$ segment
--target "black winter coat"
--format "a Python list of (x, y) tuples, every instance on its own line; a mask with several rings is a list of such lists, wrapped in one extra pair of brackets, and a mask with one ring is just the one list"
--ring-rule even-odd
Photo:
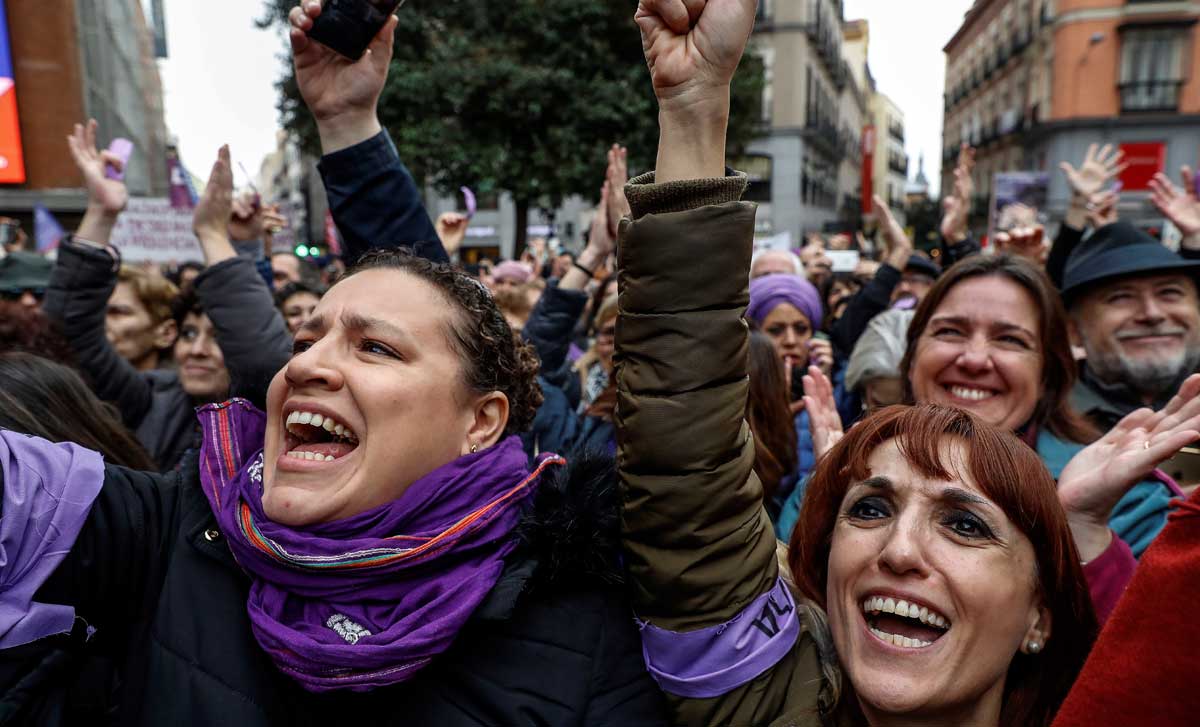
[(544, 480), (515, 533), (520, 541), (498, 583), (449, 650), (410, 682), (368, 693), (310, 694), (279, 672), (253, 639), (245, 609), (249, 580), (235, 564), (198, 484), (175, 474), (160, 477), (109, 466), (104, 487), (71, 554), (40, 591), (36, 601), (73, 604), (79, 617), (75, 633), (0, 653), (0, 724), (70, 727), (77, 725), (218, 726), (451, 725), (666, 725), (663, 697), (644, 669), (637, 631), (623, 589), (619, 566), (619, 507), (612, 462), (584, 458)]

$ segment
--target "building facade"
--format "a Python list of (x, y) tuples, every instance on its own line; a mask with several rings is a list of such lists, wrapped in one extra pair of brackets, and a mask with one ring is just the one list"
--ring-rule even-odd
[(1069, 188), (1058, 168), (1063, 161), (1078, 165), (1092, 142), (1122, 147), (1132, 166), (1122, 177), (1122, 216), (1151, 227), (1161, 221), (1149, 201), (1146, 183), (1156, 170), (1175, 174), (1182, 164), (1195, 164), (1200, 155), (1200, 76), (1197, 72), (1196, 25), (1200, 15), (1200, 2), (1144, 0), (977, 0), (945, 49), (947, 59), (942, 187), (948, 189), (959, 145), (964, 141), (977, 147), (975, 222), (980, 225), (990, 202), (994, 173), (1008, 171), (1048, 171), (1051, 179), (1047, 211), (1052, 219), (1061, 216), (1069, 202)]
[(872, 98), (872, 123), (874, 134), (874, 151), (872, 169), (873, 191), (886, 201), (895, 215), (902, 220), (906, 201), (906, 186), (908, 182), (909, 160), (905, 149), (906, 135), (903, 112), (889, 97), (881, 93), (875, 93)]
[(767, 87), (764, 93), (764, 119), (767, 136), (751, 144), (744, 164), (752, 173), (751, 197), (761, 205), (758, 219), (759, 235), (790, 234), (797, 245), (808, 232), (839, 229), (856, 223), (861, 214), (861, 181), (860, 156), (862, 124), (867, 114), (864, 91), (858, 85), (843, 52), (843, 13), (841, 0), (760, 0), (752, 48), (763, 59)]
[(0, 185), (0, 213), (29, 222), (34, 203), (41, 203), (70, 225), (86, 208), (86, 195), (80, 187), (81, 179), (64, 141), (74, 123), (96, 117), (103, 139), (122, 137), (135, 141), (136, 149), (127, 169), (126, 181), (133, 196), (165, 196), (168, 182), (165, 155), (167, 141), (163, 113), (162, 91), (155, 61), (153, 36), (146, 22), (140, 0), (10, 0), (6, 2), (26, 176), (24, 184)]

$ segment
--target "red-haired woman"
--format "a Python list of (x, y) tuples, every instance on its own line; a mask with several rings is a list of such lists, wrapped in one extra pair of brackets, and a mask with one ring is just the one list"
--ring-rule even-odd
[[(848, 434), (814, 472), (818, 498), (830, 503), (821, 522), (807, 525), (788, 558), (809, 601), (798, 600), (781, 573), (773, 530), (762, 505), (762, 486), (753, 471), (755, 446), (743, 421), (748, 389), (746, 307), (755, 209), (739, 200), (746, 178), (726, 175), (723, 162), (730, 82), (754, 24), (755, 1), (696, 3), (643, 0), (637, 16), (660, 105), (661, 134), (656, 173), (634, 180), (627, 191), (633, 219), (623, 227), (617, 354), (619, 470), (624, 491), (623, 539), (647, 665), (672, 704), (677, 725), (815, 724), (845, 722), (861, 715), (874, 724), (1046, 725), (1085, 657), (1096, 626), (1071, 531), (1057, 502), (1055, 484), (1034, 451), (1008, 432), (962, 412), (936, 408), (897, 410)], [(1112, 451), (1112, 468), (1134, 469), (1173, 433), (1150, 444), (1122, 440)]]

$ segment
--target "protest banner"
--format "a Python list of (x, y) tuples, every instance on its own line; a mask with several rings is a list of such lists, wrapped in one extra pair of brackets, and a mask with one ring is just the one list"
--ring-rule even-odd
[(112, 244), (121, 251), (123, 260), (127, 262), (179, 263), (189, 261), (203, 261), (203, 255), (192, 229), (192, 211), (175, 208), (167, 198), (132, 198), (113, 231)]

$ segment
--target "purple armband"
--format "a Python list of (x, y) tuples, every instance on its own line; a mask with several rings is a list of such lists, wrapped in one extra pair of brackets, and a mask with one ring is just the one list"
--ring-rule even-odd
[(792, 594), (780, 578), (773, 589), (759, 596), (730, 621), (700, 630), (688, 632), (671, 632), (640, 621), (644, 660), (651, 675), (665, 692), (687, 698), (708, 698), (720, 696), (753, 680), (781, 661), (793, 647), (800, 632), (800, 624)]
[(72, 444), (56, 444), (8, 431), (0, 431), (0, 468), (3, 472), (3, 510), (0, 519), (0, 649), (16, 647), (56, 634), (71, 632), (76, 614), (71, 606), (34, 603), (33, 597), (61, 563), (74, 545), (103, 483), (104, 467), (101, 455)]

